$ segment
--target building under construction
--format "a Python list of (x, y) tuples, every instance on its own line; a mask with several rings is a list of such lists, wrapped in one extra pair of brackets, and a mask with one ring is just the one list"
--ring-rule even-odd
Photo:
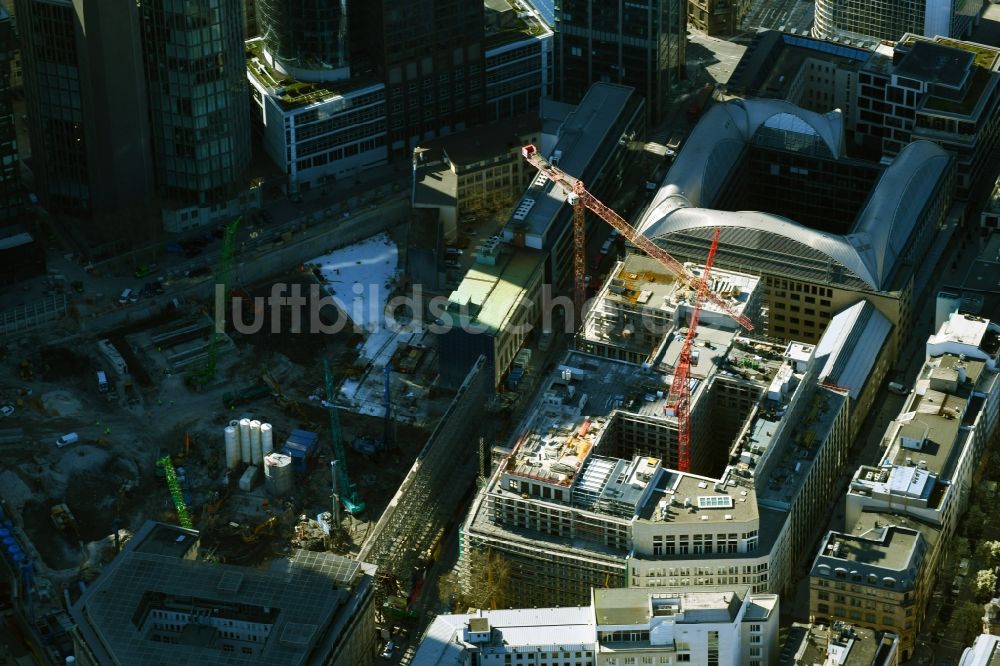
[[(504, 605), (583, 604), (590, 587), (745, 584), (760, 592), (784, 592), (798, 553), (806, 551), (846, 457), (852, 420), (865, 418), (850, 411), (869, 382), (880, 381), (873, 349), (889, 348), (890, 326), (865, 338), (870, 320), (881, 316), (865, 302), (867, 317), (848, 316), (831, 322), (830, 337), (817, 346), (802, 343), (772, 344), (739, 337), (733, 332), (702, 326), (697, 332), (690, 384), (691, 473), (677, 471), (678, 423), (667, 395), (684, 334), (675, 328), (664, 337), (662, 356), (642, 365), (571, 351), (546, 380), (511, 449), (474, 502), (464, 526), (464, 550), (489, 551), (510, 563)], [(578, 337), (578, 345), (588, 345), (593, 328)], [(478, 585), (466, 568), (466, 585)]]

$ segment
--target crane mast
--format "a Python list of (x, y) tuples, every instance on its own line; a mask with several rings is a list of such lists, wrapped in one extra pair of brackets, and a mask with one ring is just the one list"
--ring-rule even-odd
[[(751, 320), (710, 290), (707, 280), (692, 273), (682, 263), (651, 241), (614, 211), (599, 200), (586, 189), (582, 181), (567, 174), (543, 158), (533, 144), (522, 147), (522, 154), (528, 162), (560, 187), (568, 196), (567, 201), (573, 205), (575, 214), (582, 208), (589, 209), (615, 229), (630, 242), (663, 266), (675, 277), (697, 293), (701, 293), (703, 300), (728, 315), (748, 331), (753, 329)], [(581, 273), (582, 263), (578, 255), (574, 260), (579, 280), (574, 286), (575, 295), (583, 293), (584, 277)], [(583, 234), (582, 222), (576, 223), (579, 216), (574, 218), (574, 233)], [(573, 240), (578, 254), (583, 246), (578, 237)]]
[(678, 470), (690, 471), (690, 380), (691, 350), (695, 338), (702, 305), (708, 303), (735, 320), (741, 327), (749, 331), (753, 329), (752, 322), (711, 290), (711, 271), (718, 247), (720, 228), (715, 228), (704, 270), (701, 276), (695, 275), (680, 262), (654, 243), (587, 190), (581, 180), (567, 174), (541, 156), (533, 144), (522, 147), (522, 154), (525, 159), (566, 193), (568, 202), (574, 207), (573, 223), (575, 256), (574, 261), (574, 295), (577, 312), (581, 312), (585, 285), (584, 268), (584, 210), (589, 209), (615, 229), (630, 242), (656, 261), (694, 292), (694, 300), (688, 332), (683, 342), (669, 393), (669, 402), (673, 404), (678, 423)]

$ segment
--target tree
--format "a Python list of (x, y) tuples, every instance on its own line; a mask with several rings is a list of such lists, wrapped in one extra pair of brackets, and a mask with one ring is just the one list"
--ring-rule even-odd
[(971, 644), (975, 638), (982, 632), (982, 619), (984, 612), (982, 605), (966, 601), (956, 605), (952, 618), (952, 626), (953, 630), (951, 638), (966, 644)]
[(993, 595), (997, 582), (997, 576), (992, 569), (984, 569), (977, 572), (976, 579), (976, 588), (977, 598), (984, 601), (990, 599)]
[(438, 585), (440, 598), (452, 604), (454, 610), (464, 611), (469, 608), (490, 609), (507, 608), (510, 597), (510, 563), (503, 556), (488, 550), (470, 550), (463, 555), (463, 560), (456, 569), (440, 578)]
[(971, 504), (964, 518), (964, 527), (965, 535), (972, 540), (978, 538), (981, 533), (986, 520), (986, 515), (978, 504)]
[(976, 555), (984, 564), (990, 567), (1000, 566), (1000, 541), (985, 541), (979, 544)]

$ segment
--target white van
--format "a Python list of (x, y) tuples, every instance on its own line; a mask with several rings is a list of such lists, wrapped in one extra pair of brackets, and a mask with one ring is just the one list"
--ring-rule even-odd
[(56, 444), (58, 448), (62, 448), (71, 444), (75, 443), (79, 441), (79, 437), (77, 433), (72, 432), (66, 434), (62, 436), (56, 440)]
[(128, 304), (132, 295), (132, 288), (125, 288), (119, 298), (119, 304), (124, 305)]
[(100, 393), (107, 393), (109, 390), (109, 386), (106, 373), (102, 369), (96, 372), (97, 378), (98, 388)]

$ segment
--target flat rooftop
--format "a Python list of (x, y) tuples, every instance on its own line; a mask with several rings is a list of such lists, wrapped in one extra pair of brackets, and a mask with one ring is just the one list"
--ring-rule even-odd
[(692, 591), (688, 588), (657, 587), (653, 588), (633, 588), (593, 589), (593, 602), (596, 628), (599, 632), (602, 626), (621, 625), (647, 625), (657, 617), (669, 616), (678, 624), (713, 623), (732, 623), (737, 617), (746, 597), (750, 594), (750, 588), (703, 591)]
[(448, 311), (442, 317), (452, 317), (452, 325), (469, 325), (482, 327), (488, 335), (504, 329), (509, 322), (517, 307), (527, 297), (527, 289), (533, 278), (539, 275), (545, 260), (543, 253), (525, 248), (519, 248), (512, 252), (507, 252), (493, 265), (476, 262), (468, 271), (456, 290), (449, 295)]
[[(486, 161), (494, 163), (496, 158), (511, 155), (511, 159), (521, 160), (522, 137), (537, 135), (541, 132), (541, 123), (537, 113), (525, 113), (503, 121), (470, 128), (458, 133), (423, 142), (419, 146), (415, 151), (427, 151), (430, 157), (445, 156), (460, 172), (463, 167)], [(442, 164), (441, 168), (449, 168), (447, 164)]]
[(886, 459), (896, 465), (913, 466), (935, 473), (942, 479), (950, 479), (966, 440), (965, 436), (959, 437), (964, 413), (969, 401), (965, 398), (933, 390), (928, 390), (922, 395), (915, 393), (907, 411), (893, 421), (887, 434), (890, 439)]
[(984, 318), (968, 314), (957, 313), (950, 316), (948, 320), (943, 323), (939, 330), (928, 338), (927, 344), (929, 348), (935, 345), (951, 342), (978, 348), (991, 357), (995, 356), (1000, 349), (1000, 337), (995, 330), (991, 330), (990, 321)]
[[(336, 614), (352, 595), (351, 587), (363, 565), (331, 553), (294, 552), (292, 559), (275, 559), (269, 571), (179, 558), (174, 555), (152, 552), (148, 535), (161, 529), (148, 523), (135, 538), (140, 540), (135, 548), (131, 543), (86, 591), (70, 611), (87, 643), (103, 663), (150, 664), (154, 663), (201, 664), (209, 660), (222, 664), (257, 664), (283, 666), (309, 663), (314, 650), (328, 650), (336, 636), (330, 632)], [(223, 651), (219, 632), (208, 622), (192, 622), (176, 633), (177, 643), (151, 641), (148, 612), (160, 608), (184, 608), (190, 614), (202, 609), (204, 617), (244, 617), (270, 626), (263, 645), (254, 644), (254, 655)], [(365, 573), (372, 574), (375, 568), (366, 565)]]
[(639, 515), (641, 519), (652, 522), (701, 524), (706, 523), (718, 524), (733, 521), (745, 522), (757, 519), (759, 515), (755, 492), (751, 484), (738, 482), (734, 477), (724, 476), (721, 480), (665, 469), (657, 479), (653, 491)]
[[(560, 126), (559, 139), (553, 151), (561, 151), (561, 158), (558, 165), (565, 173), (584, 178), (599, 166), (596, 162), (601, 147), (611, 140), (610, 132), (626, 109), (634, 91), (632, 87), (607, 83), (594, 83), (576, 108)], [(545, 238), (566, 200), (566, 194), (539, 172), (504, 228), (504, 238), (511, 242), (517, 229), (524, 232), (526, 246), (538, 248), (547, 247), (551, 239)]]
[(275, 99), (279, 101), (283, 109), (287, 111), (336, 99), (371, 86), (383, 86), (381, 79), (373, 74), (353, 75), (345, 80), (333, 82), (303, 82), (275, 69), (265, 59), (263, 38), (257, 37), (245, 42), (247, 71), (254, 80)]
[(970, 52), (931, 42), (921, 40), (915, 42), (896, 67), (895, 73), (900, 76), (919, 80), (930, 84), (954, 88), (959, 88), (965, 83), (976, 56)]
[(856, 571), (863, 577), (870, 573), (880, 576), (903, 573), (915, 566), (921, 554), (917, 547), (922, 533), (911, 529), (894, 526), (880, 526), (866, 531), (861, 534), (830, 533), (825, 540), (822, 552), (817, 558), (813, 571), (824, 564), (835, 569), (842, 568), (847, 572)]

